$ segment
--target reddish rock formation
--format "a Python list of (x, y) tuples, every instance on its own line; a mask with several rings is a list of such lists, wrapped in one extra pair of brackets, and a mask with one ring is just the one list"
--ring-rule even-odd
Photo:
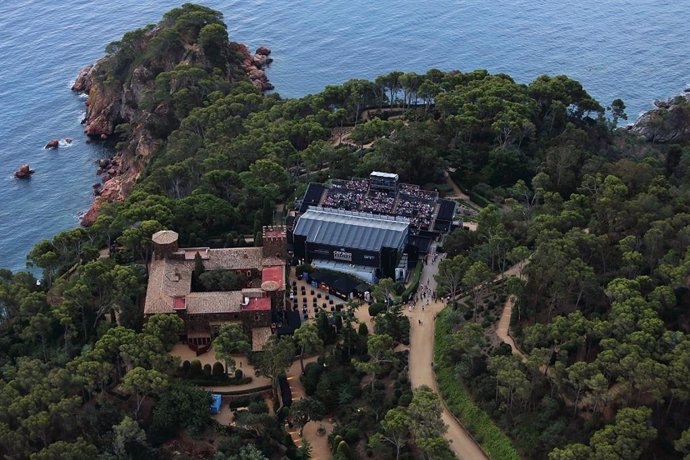
[(20, 167), (15, 173), (15, 177), (22, 179), (27, 179), (31, 177), (35, 170), (31, 170), (29, 165), (28, 164), (24, 164), (20, 166)]
[(73, 91), (84, 92), (88, 92), (90, 88), (90, 72), (94, 66), (88, 65), (81, 69), (74, 83), (71, 88)]
[(269, 59), (266, 55), (258, 54), (259, 53), (253, 55), (252, 57), (252, 61), (254, 65), (260, 68), (266, 65), (267, 65)]
[(262, 91), (268, 91), (274, 89), (274, 87), (269, 81), (263, 69), (269, 65), (273, 60), (267, 57), (270, 53), (270, 49), (263, 47), (258, 48), (253, 56), (245, 44), (235, 44), (236, 48), (244, 57), (243, 61), (241, 65), (247, 74), (251, 82), (254, 86)]
[[(175, 48), (128, 68), (116, 79), (106, 80), (113, 68), (112, 61), (118, 58), (116, 54), (109, 54), (94, 64), (81, 69), (72, 87), (76, 91), (89, 93), (85, 102), (86, 114), (83, 122), (85, 133), (92, 138), (109, 139), (115, 132), (115, 127), (119, 125), (126, 126), (126, 134), (119, 139), (118, 147), (120, 151), (111, 159), (98, 161), (98, 172), (103, 183), (102, 188), (93, 188), (99, 193), (91, 207), (82, 217), (82, 225), (87, 226), (93, 224), (103, 203), (110, 201), (123, 200), (131, 190), (153, 154), (161, 149), (167, 136), (180, 124), (172, 104), (163, 102), (153, 107), (143, 103), (154, 88), (156, 77), (161, 72), (171, 71), (181, 64), (210, 68), (215, 67), (200, 45), (190, 42), (179, 48)], [(263, 69), (272, 62), (268, 56), (272, 51), (264, 46), (252, 54), (243, 44), (231, 43), (221, 54), (227, 59), (227, 80), (234, 83), (242, 76), (235, 62), (235, 52), (239, 52), (242, 57), (241, 68), (254, 86), (263, 91), (273, 89)], [(135, 49), (145, 51), (154, 37), (167, 26), (162, 25), (145, 32), (136, 38)]]
[(57, 149), (59, 146), (59, 141), (55, 139), (52, 139), (46, 144), (44, 148), (47, 149)]
[(97, 218), (99, 212), (102, 205), (100, 202), (100, 197), (97, 197), (93, 204), (91, 206), (88, 211), (81, 216), (81, 225), (86, 227), (90, 226), (94, 224)]

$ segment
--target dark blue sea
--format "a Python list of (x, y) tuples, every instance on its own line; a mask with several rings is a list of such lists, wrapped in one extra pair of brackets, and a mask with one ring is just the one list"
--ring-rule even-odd
[[(250, 47), (271, 46), (274, 60), (268, 75), (282, 96), (295, 97), (320, 91), (326, 85), (354, 78), (370, 78), (394, 70), (425, 72), (429, 68), (469, 70), (479, 68), (508, 73), (521, 82), (528, 82), (538, 75), (564, 73), (581, 81), (589, 92), (604, 104), (620, 97), (626, 102), (631, 119), (650, 107), (654, 99), (677, 95), (690, 81), (690, 43), (687, 22), (690, 0), (667, 2), (656, 0), (436, 0), (432, 1), (392, 0), (331, 0), (251, 1), (201, 1), (225, 14), (232, 40), (246, 42)], [(158, 20), (164, 12), (180, 3), (166, 0), (95, 0), (91, 1), (1, 0), (0, 5), (0, 267), (24, 269), (26, 254), (36, 242), (78, 225), (78, 215), (87, 209), (92, 199), (91, 186), (98, 180), (94, 160), (104, 154), (102, 145), (86, 144), (80, 123), (85, 101), (68, 90), (80, 67), (101, 57), (105, 45), (129, 30)], [(29, 182), (13, 179), (13, 171), (24, 162), (37, 171)], [(42, 150), (45, 143), (51, 139), (74, 138), (73, 145), (54, 151)]]

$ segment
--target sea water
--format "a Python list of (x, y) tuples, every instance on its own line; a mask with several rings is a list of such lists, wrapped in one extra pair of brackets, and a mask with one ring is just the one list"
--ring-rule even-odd
[[(429, 68), (468, 71), (478, 68), (509, 74), (525, 84), (541, 74), (566, 74), (582, 82), (586, 89), (604, 105), (616, 98), (624, 99), (630, 119), (650, 108), (654, 99), (677, 95), (690, 81), (690, 58), (686, 18), (690, 0), (667, 2), (655, 0), (438, 0), (428, 1), (396, 0), (237, 0), (199, 2), (224, 12), (231, 39), (246, 43), (249, 47), (268, 46), (274, 51), (269, 77), (282, 97), (296, 97), (320, 91), (325, 85), (340, 83), (352, 78), (370, 78), (394, 70), (424, 72)], [(0, 0), (0, 267), (24, 269), (28, 250), (39, 241), (78, 224), (79, 213), (85, 211), (93, 199), (91, 186), (97, 181), (95, 160), (109, 154), (100, 143), (86, 144), (82, 124), (84, 99), (68, 90), (79, 69), (101, 57), (106, 44), (121, 37), (124, 32), (159, 20), (163, 13), (184, 2), (163, 0), (76, 1), (24, 0)], [(12, 173), (24, 162), (36, 171), (30, 180), (17, 180)], [(74, 139), (55, 150), (42, 149), (50, 139)]]

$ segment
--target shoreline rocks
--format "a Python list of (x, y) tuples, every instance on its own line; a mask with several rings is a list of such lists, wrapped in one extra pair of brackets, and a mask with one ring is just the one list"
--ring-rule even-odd
[(18, 170), (14, 173), (15, 177), (21, 179), (29, 179), (34, 172), (35, 171), (29, 168), (31, 167), (27, 164), (22, 164)]
[[(153, 154), (161, 149), (167, 137), (178, 125), (179, 121), (170, 101), (159, 101), (153, 107), (143, 104), (155, 86), (156, 76), (162, 72), (170, 72), (180, 64), (198, 66), (211, 70), (217, 67), (197, 43), (185, 42), (183, 47), (172, 49), (123, 70), (117, 79), (105, 79), (113, 70), (112, 63), (117, 53), (105, 56), (92, 65), (88, 65), (80, 69), (71, 89), (87, 95), (85, 102), (84, 131), (88, 137), (85, 143), (91, 143), (98, 139), (106, 140), (118, 135), (118, 152), (111, 158), (97, 161), (96, 172), (100, 178), (98, 187), (94, 186), (93, 193), (97, 196), (88, 211), (82, 217), (81, 222), (84, 227), (93, 224), (103, 203), (124, 200), (131, 190)], [(272, 61), (270, 48), (260, 47), (252, 54), (244, 44), (230, 42), (220, 55), (226, 58), (227, 80), (231, 83), (246, 77), (254, 86), (262, 91), (273, 90), (273, 86), (269, 81), (265, 71)], [(168, 25), (160, 25), (134, 38), (132, 46), (142, 53), (146, 52), (151, 42)], [(241, 63), (238, 68), (235, 53), (241, 54)]]
[(266, 47), (259, 47), (252, 55), (246, 45), (242, 44), (238, 44), (239, 51), (243, 54), (244, 58), (241, 66), (247, 74), (251, 83), (257, 88), (262, 91), (269, 91), (274, 89), (267, 76), (265, 70), (273, 60), (269, 57), (271, 50)]
[(93, 65), (87, 65), (80, 70), (76, 78), (74, 83), (71, 88), (71, 90), (79, 92), (89, 92), (91, 85), (91, 78), (90, 73), (93, 68)]
[(690, 92), (684, 92), (684, 94), (665, 100), (657, 100), (654, 102), (655, 108), (644, 113), (631, 125), (625, 128), (628, 130), (645, 138), (648, 142), (657, 143), (669, 143), (684, 142), (690, 140)]

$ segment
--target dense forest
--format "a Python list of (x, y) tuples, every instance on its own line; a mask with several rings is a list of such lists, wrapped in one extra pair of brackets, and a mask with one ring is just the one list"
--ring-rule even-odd
[[(8, 459), (175, 458), (256, 459), (309, 458), (309, 446), (295, 447), (286, 431), (285, 418), (305, 421), (328, 414), (337, 422), (331, 441), (335, 458), (450, 458), (439, 419), (439, 401), (429, 390), (410, 390), (406, 352), (392, 354), (393, 344), (406, 343), (409, 326), (398, 305), (376, 315), (373, 332), (355, 320), (352, 305), (337, 314), (337, 335), (323, 314), (311, 330), (272, 342), (274, 360), (252, 355), (258, 366), (274, 377), (308, 347), (320, 362), (307, 364), (302, 378), (309, 398), (294, 409), (279, 409), (272, 416), (258, 402), (232, 427), (215, 427), (208, 413), (209, 395), (180, 376), (180, 363), (168, 355), (181, 324), (159, 317), (144, 323), (141, 310), (154, 231), (169, 228), (179, 232), (181, 245), (240, 246), (276, 220), (276, 205), (290, 208), (309, 182), (366, 175), (373, 170), (396, 172), (403, 181), (446, 192), (446, 171), (473, 199), (461, 204), (476, 210), (477, 230), (456, 229), (443, 244), (447, 256), (438, 273), (439, 293), (457, 295), (440, 317), (447, 333), (437, 364), (443, 396), (466, 391), (485, 417), (476, 423), (457, 412), (492, 458), (608, 459), (689, 458), (690, 306), (690, 146), (648, 142), (616, 126), (626, 118), (623, 100), (604, 106), (590, 97), (579, 83), (565, 76), (542, 76), (525, 85), (504, 74), (432, 70), (424, 74), (392, 72), (372, 80), (352, 80), (299, 99), (282, 99), (277, 93), (263, 94), (238, 69), (220, 13), (188, 3), (167, 13), (160, 24), (130, 33), (106, 49), (112, 63), (102, 80), (127, 85), (137, 64), (180, 49), (180, 40), (202, 47), (207, 60), (180, 64), (172, 70), (158, 69), (154, 87), (143, 96), (144, 125), (161, 140), (127, 199), (103, 205), (93, 226), (66, 231), (34, 246), (27, 263), (43, 271), (40, 281), (27, 272), (0, 271), (0, 454)], [(524, 359), (496, 339), (495, 325), (505, 300), (516, 298), (510, 327)], [(112, 134), (124, 155), (137, 156), (132, 126), (118, 125)], [(524, 260), (520, 274), (489, 283), (497, 274)], [(143, 34), (155, 34), (144, 49), (131, 46)], [(490, 424), (500, 436), (481, 436)]]

